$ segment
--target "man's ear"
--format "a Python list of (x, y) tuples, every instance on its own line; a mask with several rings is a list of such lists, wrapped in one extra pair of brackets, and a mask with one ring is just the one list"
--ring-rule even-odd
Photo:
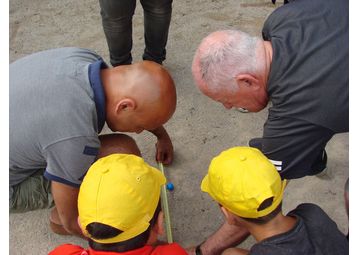
[(125, 98), (125, 99), (120, 100), (116, 105), (115, 111), (117, 115), (122, 113), (131, 111), (136, 109), (137, 106), (135, 101), (134, 100), (129, 98)]
[(260, 88), (260, 84), (259, 80), (255, 77), (249, 74), (241, 74), (243, 75), (238, 75), (236, 78), (239, 88), (240, 90), (241, 86), (251, 87), (254, 90), (258, 90)]
[(154, 225), (152, 230), (156, 232), (158, 234), (162, 236), (166, 233), (164, 232), (163, 227), (163, 215), (164, 215), (163, 211), (160, 211), (158, 215), (158, 218), (156, 224)]
[(83, 229), (81, 225), (81, 224), (79, 216), (77, 218), (77, 223), (79, 227), (82, 231), (83, 235), (88, 236), (88, 235)]
[(220, 208), (226, 218), (229, 225), (235, 225), (236, 221), (235, 215), (226, 209), (225, 207), (221, 206), (220, 207)]

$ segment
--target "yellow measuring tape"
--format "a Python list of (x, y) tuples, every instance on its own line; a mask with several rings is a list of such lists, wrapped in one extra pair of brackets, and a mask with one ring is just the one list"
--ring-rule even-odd
[[(167, 197), (165, 184), (164, 183), (161, 187), (162, 194), (161, 197), (162, 205), (164, 210), (164, 214), (166, 230), (167, 240), (169, 244), (173, 243), (171, 228), (170, 222), (169, 209)], [(165, 175), (164, 172), (163, 164), (160, 162), (158, 163), (159, 169), (163, 175)]]

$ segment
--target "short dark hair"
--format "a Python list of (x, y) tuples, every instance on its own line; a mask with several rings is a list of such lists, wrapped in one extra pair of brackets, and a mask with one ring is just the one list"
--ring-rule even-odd
[[(103, 244), (105, 243), (99, 243), (91, 239), (89, 241), (89, 245), (93, 250), (97, 251), (114, 252), (121, 253), (141, 248), (146, 244), (149, 238), (152, 227), (157, 223), (158, 216), (161, 209), (161, 203), (159, 199), (158, 205), (154, 214), (152, 218), (149, 223), (150, 225), (148, 229), (139, 235), (132, 238), (128, 240), (122, 242)], [(116, 236), (123, 232), (123, 231), (101, 223), (94, 222), (87, 225), (86, 229), (91, 237), (98, 239), (108, 239)]]
[[(256, 218), (250, 218), (240, 217), (243, 219), (250, 222), (258, 224), (264, 224), (268, 222), (278, 215), (278, 213), (281, 212), (282, 208), (282, 200), (279, 205), (270, 213), (264, 216)], [(263, 201), (259, 207), (258, 210), (259, 211), (263, 210), (267, 208), (272, 205), (273, 201), (273, 197), (272, 197)]]

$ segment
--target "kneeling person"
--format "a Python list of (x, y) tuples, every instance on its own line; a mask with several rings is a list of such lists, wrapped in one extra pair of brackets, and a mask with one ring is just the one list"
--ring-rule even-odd
[(283, 193), (287, 180), (282, 181), (274, 165), (257, 149), (246, 147), (236, 147), (223, 152), (217, 157), (213, 159), (209, 168), (209, 172), (204, 179), (201, 186), (202, 190), (209, 193), (219, 205), (226, 218), (229, 225), (238, 226), (238, 230), (245, 227), (258, 242), (249, 250), (238, 248), (229, 248), (224, 251), (222, 255), (247, 254), (322, 254), (349, 254), (349, 245), (343, 233), (339, 231), (336, 224), (319, 206), (307, 203), (301, 204), (284, 216), (281, 210)]
[(152, 247), (156, 244), (158, 235), (164, 235), (163, 226), (163, 212), (161, 211), (160, 196), (161, 185), (165, 184), (167, 178), (158, 170), (148, 165), (138, 156), (126, 154), (114, 154), (100, 159), (91, 166), (81, 185), (78, 200), (79, 217), (78, 222), (85, 235), (89, 237), (90, 251), (76, 245), (67, 244), (60, 246), (48, 255), (85, 254), (106, 254), (121, 253), (132, 251), (132, 254), (155, 255), (164, 254), (183, 255), (187, 254), (184, 249), (175, 243)]

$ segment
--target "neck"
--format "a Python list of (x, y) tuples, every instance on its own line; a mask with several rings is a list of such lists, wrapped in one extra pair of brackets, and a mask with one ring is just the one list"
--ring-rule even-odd
[(271, 68), (272, 59), (273, 55), (273, 49), (271, 43), (268, 41), (264, 41), (265, 58), (266, 62), (265, 73), (265, 83), (266, 85), (269, 77), (269, 76)]
[(276, 217), (268, 222), (268, 223), (261, 225), (249, 222), (248, 221), (248, 226), (245, 226), (248, 230), (257, 241), (258, 242), (260, 242), (265, 239), (276, 235), (284, 233), (292, 229), (295, 224), (297, 219), (293, 217), (287, 216), (282, 215), (282, 213), (279, 213)]

